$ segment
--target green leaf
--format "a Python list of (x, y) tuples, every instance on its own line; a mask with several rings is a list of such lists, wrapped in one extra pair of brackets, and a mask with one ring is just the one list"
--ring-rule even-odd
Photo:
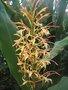
[[(59, 0), (57, 3), (56, 0), (55, 1), (56, 5), (55, 3), (55, 11), (53, 15), (54, 21), (55, 23), (55, 21), (57, 22), (53, 25), (60, 26), (60, 28), (56, 28), (55, 30), (56, 40), (60, 40), (67, 35), (65, 35), (64, 23), (65, 25), (64, 20), (65, 16), (64, 18), (66, 12), (65, 11), (68, 3), (67, 0)], [(55, 12), (56, 12), (56, 13), (55, 14)], [(58, 34), (58, 32), (59, 32), (59, 33)]]
[[(62, 77), (62, 78), (59, 83), (56, 84), (56, 85), (49, 88), (46, 90), (68, 90), (68, 77)], [(44, 90), (45, 90), (45, 89), (44, 88)]]
[(2, 0), (1, 0), (5, 8), (5, 9), (9, 15), (11, 14), (15, 15), (13, 14), (16, 14), (16, 11), (13, 9)]
[(51, 55), (50, 60), (57, 56), (59, 54), (64, 50), (64, 47), (68, 45), (68, 35), (67, 37), (61, 40), (62, 41), (57, 41), (54, 46), (54, 47), (50, 52)]
[(1, 48), (1, 41), (0, 43), (0, 50)]
[(7, 13), (13, 21), (17, 21), (21, 18), (24, 18), (22, 14), (21, 14), (19, 10), (19, 12), (14, 9), (14, 8), (9, 5), (6, 4), (6, 2), (5, 4), (3, 0), (1, 0), (4, 6)]
[[(11, 21), (7, 14), (1, 1), (1, 0), (0, 1), (0, 39), (2, 50), (3, 52), (9, 67), (11, 74), (13, 75), (15, 79), (18, 83), (18, 85), (22, 84), (21, 74), (18, 72), (18, 68), (19, 69), (17, 65), (17, 58), (15, 53), (15, 49), (12, 47), (14, 38), (17, 38), (13, 35), (16, 33), (17, 29), (13, 22)], [(21, 90), (28, 90), (24, 87), (21, 87)]]
[[(13, 36), (12, 38), (13, 35), (16, 31), (17, 30), (9, 18), (5, 10), (3, 5), (2, 4), (0, 0), (0, 40), (2, 47), (3, 52), (7, 60), (7, 62), (9, 66), (10, 70), (13, 74), (16, 73), (17, 77), (19, 75), (18, 72), (18, 68), (16, 64), (17, 60), (16, 56), (15, 55), (14, 48), (12, 47), (13, 41)], [(17, 80), (19, 79), (18, 77)], [(12, 66), (13, 66), (13, 67), (12, 68)], [(14, 76), (15, 76), (15, 75), (14, 74)]]

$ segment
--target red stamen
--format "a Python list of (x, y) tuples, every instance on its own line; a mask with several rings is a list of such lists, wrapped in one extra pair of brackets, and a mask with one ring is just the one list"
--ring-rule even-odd
[(52, 61), (54, 63), (56, 63), (54, 64), (58, 66), (58, 62), (57, 64), (54, 60), (49, 60)]

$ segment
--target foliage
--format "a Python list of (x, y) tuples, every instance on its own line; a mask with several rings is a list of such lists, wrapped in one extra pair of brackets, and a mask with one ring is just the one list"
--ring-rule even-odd
[[(21, 74), (20, 73), (18, 73), (18, 70), (19, 69), (17, 65), (17, 59), (15, 54), (15, 49), (12, 46), (13, 45), (13, 40), (16, 39), (18, 37), (14, 36), (15, 33), (16, 33), (17, 30), (18, 30), (16, 27), (12, 22), (10, 19), (11, 18), (13, 21), (16, 21), (19, 20), (21, 17), (23, 17), (21, 13), (20, 14), (18, 12), (16, 12), (17, 10), (15, 7), (16, 11), (13, 12), (12, 6), (11, 9), (9, 8), (10, 6), (8, 7), (3, 2), (4, 0), (0, 0), (0, 48), (2, 48), (2, 51), (3, 51), (4, 55), (6, 57), (6, 60), (9, 67), (9, 68), (11, 72), (14, 77), (17, 81), (19, 85), (22, 83), (22, 80), (21, 80)], [(52, 56), (51, 56), (51, 60), (53, 57), (54, 59), (58, 59), (56, 61), (58, 61), (61, 60), (61, 64), (59, 69), (66, 68), (66, 69), (63, 70), (67, 70), (67, 66), (68, 66), (68, 64), (67, 64), (67, 59), (64, 58), (67, 57), (67, 50), (64, 49), (64, 47), (68, 45), (67, 42), (68, 42), (68, 37), (66, 37), (67, 36), (67, 32), (68, 32), (67, 30), (68, 28), (67, 28), (67, 20), (68, 20), (67, 17), (63, 16), (63, 15), (66, 15), (65, 10), (67, 5), (67, 0), (64, 0), (62, 1), (62, 0), (58, 1), (59, 3), (58, 3), (58, 6), (55, 5), (55, 9), (53, 10), (53, 3), (52, 2), (53, 2), (53, 0), (52, 1), (51, 0), (48, 0), (45, 2), (45, 0), (43, 0), (43, 6), (46, 4), (48, 6), (48, 10), (46, 12), (48, 12), (48, 10), (50, 10), (49, 12), (51, 12), (52, 13), (52, 16), (49, 17), (49, 18), (47, 18), (46, 20), (44, 20), (44, 22), (42, 22), (46, 24), (47, 23), (54, 21), (54, 23), (52, 25), (60, 25), (60, 28), (57, 29), (50, 29), (50, 33), (51, 33), (57, 36), (53, 39), (50, 38), (51, 41), (56, 42), (56, 39), (59, 42), (55, 43), (55, 45), (51, 52), (50, 52)], [(23, 89), (23, 90), (28, 90), (28, 89), (26, 89), (26, 87), (21, 87), (21, 89)], [(39, 9), (40, 8), (42, 7), (42, 2), (41, 2), (41, 5), (40, 5), (41, 7), (38, 7), (38, 10), (37, 11), (41, 9)], [(24, 6), (24, 2), (26, 4), (26, 7), (27, 5), (24, 0), (22, 1)], [(14, 18), (11, 18), (11, 17), (13, 17), (13, 14), (16, 16)], [(61, 51), (64, 49), (64, 52), (61, 54)], [(26, 22), (26, 18), (22, 18)], [(30, 27), (27, 21), (28, 26)], [(56, 55), (60, 55), (60, 57)], [(50, 70), (53, 70), (51, 69), (52, 67), (50, 68)], [(60, 39), (64, 38), (63, 40)], [(9, 16), (12, 16), (9, 18)], [(63, 60), (63, 63), (62, 63), (62, 60)], [(62, 76), (65, 75), (62, 73), (63, 74)], [(57, 13), (55, 13), (56, 11)], [(65, 39), (64, 37), (66, 37)], [(10, 52), (12, 53), (10, 54)], [(64, 64), (63, 66), (62, 64)], [(57, 1), (57, 0), (54, 1)], [(8, 12), (9, 9), (9, 12)], [(12, 13), (9, 13), (12, 12)], [(60, 32), (60, 33), (57, 32)], [(58, 58), (55, 58), (58, 57)], [(50, 61), (50, 58), (49, 58)], [(68, 75), (66, 72), (67, 75)], [(3, 1), (1, 2), (1, 1)], [(56, 3), (57, 4), (57, 2)], [(8, 15), (9, 14), (9, 16)], [(16, 18), (16, 17), (18, 17)], [(56, 22), (56, 21), (58, 21)], [(60, 34), (58, 35), (58, 34)], [(61, 46), (61, 45), (63, 45)], [(64, 61), (64, 60), (66, 60)], [(17, 0), (18, 1), (18, 0)], [(45, 2), (45, 3), (44, 2)], [(3, 3), (3, 4), (2, 3)], [(15, 6), (15, 5), (14, 5)], [(49, 6), (48, 5), (49, 5)], [(59, 7), (60, 6), (60, 7)], [(29, 9), (29, 8), (28, 8)], [(62, 9), (63, 8), (63, 9)], [(6, 12), (7, 11), (7, 12)], [(61, 13), (62, 13), (62, 14)], [(62, 15), (62, 16), (61, 15)], [(18, 18), (18, 19), (17, 19)], [(59, 40), (60, 40), (60, 41)], [(60, 50), (59, 50), (60, 49)], [(61, 55), (60, 54), (61, 54)], [(56, 56), (56, 57), (55, 57)], [(64, 57), (63, 57), (64, 56)], [(61, 58), (62, 57), (62, 58)], [(13, 66), (13, 67), (12, 67)], [(54, 69), (55, 70), (55, 69)], [(60, 80), (60, 79), (59, 79)], [(55, 82), (56, 82), (56, 81)]]
[[(15, 80), (11, 74), (9, 70), (8, 65), (7, 66), (6, 59), (3, 57), (3, 54), (2, 51), (0, 50), (0, 88), (1, 90), (16, 90), (17, 89), (17, 90), (20, 88), (18, 86)], [(18, 88), (18, 89), (17, 88)]]
[[(12, 48), (13, 41), (12, 40), (14, 37), (13, 37), (13, 34), (16, 32), (17, 29), (15, 28), (15, 25), (11, 21), (9, 18), (6, 12), (2, 3), (1, 3), (1, 1), (0, 1), (0, 41), (1, 41), (1, 45), (3, 46), (1, 47), (3, 51), (4, 55), (6, 59), (7, 60), (8, 65), (10, 69), (10, 72), (12, 73), (14, 77), (16, 77), (16, 79), (18, 81), (18, 83), (21, 83), (21, 78), (20, 78), (21, 76), (19, 75), (19, 73), (18, 73), (18, 68), (16, 64), (17, 63), (17, 60), (15, 54), (14, 48)], [(5, 38), (7, 41), (5, 42)], [(11, 28), (10, 30), (9, 28)], [(4, 38), (4, 36), (6, 37)], [(6, 27), (4, 28), (4, 27)], [(5, 29), (5, 28), (7, 28)], [(7, 44), (9, 44), (7, 45)], [(10, 54), (10, 53), (12, 53)], [(14, 63), (12, 64), (12, 63)], [(7, 21), (7, 22), (6, 21)], [(4, 25), (4, 26), (3, 26)], [(11, 33), (11, 34), (10, 34)], [(3, 34), (4, 34), (4, 35)], [(19, 75), (19, 76), (18, 75)], [(20, 80), (20, 81), (19, 80)]]

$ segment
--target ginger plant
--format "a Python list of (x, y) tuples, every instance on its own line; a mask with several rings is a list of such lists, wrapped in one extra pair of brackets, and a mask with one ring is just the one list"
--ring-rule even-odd
[[(44, 24), (40, 21), (42, 20), (48, 16), (49, 16), (49, 13), (45, 13), (45, 12), (47, 8), (47, 7), (42, 8), (42, 9), (37, 12), (37, 8), (38, 6), (41, 2), (41, 0), (38, 0), (36, 3), (35, 1), (35, 0), (33, 1), (35, 2), (31, 3), (28, 2), (30, 6), (30, 11), (29, 11), (24, 7), (21, 8), (21, 11), (28, 21), (29, 22), (29, 26), (25, 24), (26, 23), (22, 20), (21, 20), (18, 22), (16, 22), (17, 28), (19, 29), (16, 33), (15, 35), (19, 38), (18, 39), (13, 41), (15, 42), (13, 46), (16, 48), (16, 52), (18, 60), (17, 66), (18, 64), (19, 68), (19, 71), (22, 75), (22, 80), (23, 82), (21, 86), (27, 84), (25, 85), (30, 85), (30, 89), (34, 89), (36, 84), (36, 83), (41, 82), (42, 85), (49, 82), (53, 82), (52, 81), (49, 77), (50, 75), (50, 71), (49, 73), (45, 71), (47, 70), (46, 69), (47, 65), (51, 64), (47, 57), (50, 57), (50, 53), (49, 53), (51, 49), (49, 42), (50, 42), (48, 38), (48, 37), (52, 35), (50, 34), (49, 30), (51, 28), (47, 25), (42, 25)], [(43, 74), (41, 74), (41, 70), (43, 70)]]

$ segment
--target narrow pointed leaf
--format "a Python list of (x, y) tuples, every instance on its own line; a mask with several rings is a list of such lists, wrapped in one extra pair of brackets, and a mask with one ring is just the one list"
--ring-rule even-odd
[(50, 52), (51, 55), (49, 59), (50, 59), (50, 60), (54, 58), (61, 53), (64, 49), (64, 47), (68, 45), (68, 37), (67, 37), (62, 40), (55, 43), (54, 47)]
[[(15, 26), (10, 19), (7, 14), (1, 1), (1, 0), (0, 1), (0, 38), (1, 46), (2, 50), (7, 62), (9, 68), (11, 73), (17, 82), (19, 86), (22, 82), (21, 75), (18, 71), (17, 60), (17, 58), (15, 53), (15, 49), (12, 47), (14, 40), (14, 38), (17, 38), (13, 35), (15, 34), (17, 30)], [(24, 87), (22, 88), (21, 86), (21, 90), (25, 90), (28, 90), (26, 88), (24, 89)]]

